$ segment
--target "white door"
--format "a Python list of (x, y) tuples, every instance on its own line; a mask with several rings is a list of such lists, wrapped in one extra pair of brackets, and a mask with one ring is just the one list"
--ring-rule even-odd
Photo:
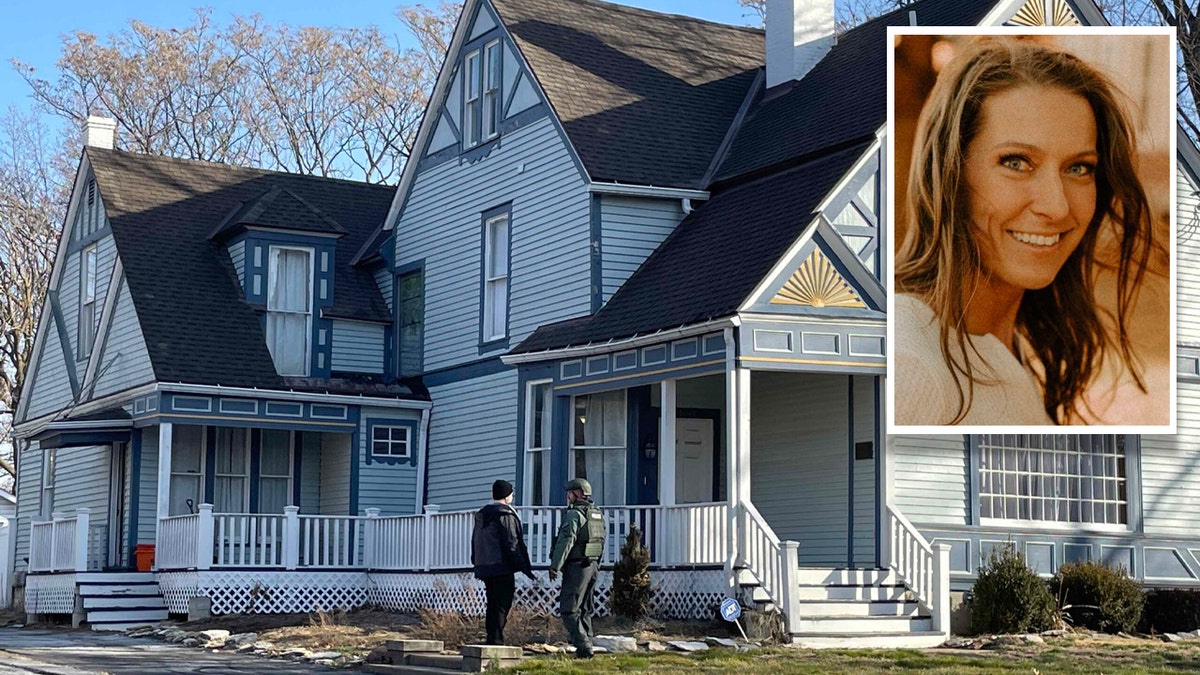
[(712, 419), (693, 419), (684, 418), (676, 420), (676, 499), (678, 503), (697, 503), (713, 501), (714, 427)]

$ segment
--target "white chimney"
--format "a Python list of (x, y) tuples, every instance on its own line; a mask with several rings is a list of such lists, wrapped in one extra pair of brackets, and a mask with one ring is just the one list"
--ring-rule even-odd
[(835, 0), (766, 0), (766, 86), (770, 88), (803, 77), (821, 60), (834, 44), (835, 32)]
[(115, 135), (117, 124), (114, 119), (97, 116), (89, 116), (83, 126), (84, 146), (106, 149), (115, 149)]

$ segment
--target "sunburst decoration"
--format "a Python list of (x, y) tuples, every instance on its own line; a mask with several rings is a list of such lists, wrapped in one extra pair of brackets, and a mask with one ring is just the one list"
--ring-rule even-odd
[(1042, 26), (1046, 25), (1059, 26), (1078, 26), (1082, 24), (1078, 21), (1066, 0), (1049, 0), (1052, 5), (1053, 22), (1046, 22), (1046, 12), (1047, 0), (1028, 0), (1007, 23), (1011, 25)]
[(783, 304), (818, 307), (866, 308), (865, 304), (853, 289), (838, 272), (832, 263), (819, 249), (815, 249), (812, 253), (788, 280), (783, 287), (771, 300), (770, 304)]

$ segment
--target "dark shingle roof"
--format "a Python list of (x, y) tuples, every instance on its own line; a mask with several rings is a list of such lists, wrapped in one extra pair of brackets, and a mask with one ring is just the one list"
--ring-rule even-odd
[[(85, 150), (94, 170), (156, 377), (160, 381), (255, 387), (278, 387), (287, 385), (275, 372), (257, 313), (244, 301), (235, 272), (223, 246), (209, 239), (220, 223), (242, 207), (275, 190), (294, 195), (335, 222), (347, 232), (336, 244), (334, 289), (335, 307), (327, 314), (387, 322), (387, 307), (369, 271), (353, 268), (349, 262), (386, 214), (394, 191), (392, 187), (92, 148)], [(290, 198), (285, 203), (300, 203)]]
[(537, 78), (593, 180), (698, 189), (763, 63), (764, 43), (762, 30), (730, 26), (591, 0), (491, 0)]
[(866, 150), (866, 143), (836, 152), (777, 175), (728, 190), (688, 216), (596, 315), (543, 326), (512, 351), (525, 353), (646, 334), (732, 315), (812, 220), (815, 207)]
[(910, 12), (915, 12), (919, 24), (947, 26), (976, 25), (995, 4), (995, 0), (920, 0), (910, 5), (863, 24), (839, 36), (837, 44), (801, 81), (778, 86), (756, 101), (748, 113), (716, 175), (717, 181), (726, 181), (741, 175), (757, 173), (875, 133), (886, 120), (886, 30), (888, 25), (908, 25)]
[(275, 186), (258, 196), (247, 201), (221, 223), (213, 236), (214, 239), (221, 239), (245, 227), (255, 226), (269, 228), (340, 236), (346, 234), (346, 230), (333, 220), (289, 189)]

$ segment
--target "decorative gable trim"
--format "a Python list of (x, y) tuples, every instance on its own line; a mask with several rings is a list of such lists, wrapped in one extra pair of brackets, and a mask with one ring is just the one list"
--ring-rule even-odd
[(867, 307), (853, 288), (838, 272), (832, 263), (817, 246), (768, 303), (774, 305), (793, 305), (817, 308), (831, 307), (862, 308)]
[(97, 371), (107, 345), (107, 341), (120, 291), (121, 286), (124, 280), (123, 264), (118, 254), (114, 264), (104, 304), (99, 319), (99, 326), (91, 352), (88, 358), (85, 374), (80, 390), (86, 393), (79, 400), (90, 400), (97, 378)]
[[(998, 26), (1010, 22), (1020, 13), (1031, 15), (1036, 14), (1044, 18), (1048, 14), (1056, 17), (1065, 9), (1074, 15), (1083, 26), (1105, 26), (1110, 25), (1097, 5), (1093, 0), (1005, 0), (999, 3), (980, 21), (979, 26)], [(1041, 3), (1040, 13), (1037, 7), (1026, 8), (1033, 3)], [(1046, 24), (1040, 23), (1029, 24), (1023, 23), (1019, 24), (1041, 26)], [(1046, 9), (1047, 4), (1051, 5), (1048, 13)], [(1065, 25), (1056, 23), (1050, 25)], [(920, 18), (918, 13), (918, 23)]]

